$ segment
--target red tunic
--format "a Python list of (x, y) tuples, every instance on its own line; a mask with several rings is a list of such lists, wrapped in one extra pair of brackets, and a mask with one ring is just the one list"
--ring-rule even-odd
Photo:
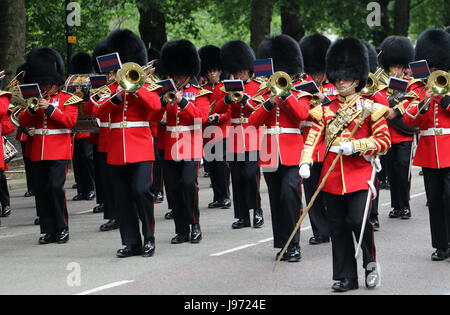
[[(12, 125), (9, 121), (9, 118), (7, 114), (10, 102), (12, 95), (9, 93), (0, 92), (0, 116), (1, 126), (0, 135), (6, 135), (12, 132), (12, 131), (8, 133), (8, 127), (10, 127), (6, 124), (6, 120), (8, 120), (9, 124)], [(4, 160), (4, 156), (3, 145), (0, 145), (0, 155), (1, 153), (0, 162), (0, 168), (3, 169), (5, 168)]]

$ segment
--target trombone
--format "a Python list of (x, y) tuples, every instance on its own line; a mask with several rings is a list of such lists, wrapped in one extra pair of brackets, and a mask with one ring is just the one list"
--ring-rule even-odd
[[(436, 94), (440, 95), (444, 95), (448, 93), (450, 90), (450, 77), (449, 73), (441, 70), (437, 70), (439, 71), (435, 71), (429, 76), (426, 87), (431, 90)], [(414, 119), (416, 119), (422, 110), (428, 106), (431, 101), (432, 98), (428, 98), (424, 103), (421, 108), (419, 108), (417, 113)], [(422, 93), (419, 93), (419, 97), (420, 95)]]

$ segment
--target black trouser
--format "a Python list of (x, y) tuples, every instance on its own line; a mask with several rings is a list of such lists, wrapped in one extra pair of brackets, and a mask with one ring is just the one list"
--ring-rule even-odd
[(432, 246), (434, 248), (444, 250), (448, 248), (450, 240), (450, 167), (441, 169), (422, 168), (424, 176), (425, 188), (429, 206), (430, 226), (431, 230)]
[(167, 177), (167, 195), (170, 195), (175, 224), (175, 230), (176, 234), (188, 234), (190, 231), (190, 225), (199, 224), (199, 218), (200, 216), (198, 198), (199, 193), (198, 184), (198, 173), (200, 165), (199, 161), (186, 160), (182, 161), (174, 161), (166, 160), (164, 171)]
[(412, 141), (406, 141), (392, 145), (387, 154), (389, 179), (391, 196), (391, 204), (392, 208), (402, 210), (400, 209), (410, 208), (409, 202), (410, 196), (410, 184), (409, 171), (411, 155)]
[[(328, 239), (330, 235), (327, 216), (326, 207), (324, 201), (323, 194), (324, 193), (320, 192), (317, 197), (313, 205), (308, 212), (314, 236)], [(311, 168), (311, 175), (309, 179), (304, 179), (303, 182), (306, 203), (309, 204), (320, 183), (319, 184), (323, 163), (315, 162)]]
[(10, 197), (8, 189), (7, 180), (6, 176), (5, 175), (4, 170), (0, 170), (0, 201), (2, 208), (5, 208), (6, 206), (10, 206)]
[(51, 233), (54, 234), (59, 232), (64, 229), (68, 229), (68, 214), (64, 186), (66, 178), (68, 162), (67, 160), (54, 160), (50, 161), (43, 161), (33, 162), (35, 167), (34, 168), (33, 174), (36, 179), (35, 194), (37, 213), (40, 218), (40, 222), (41, 234)]
[(152, 192), (155, 196), (155, 198), (158, 194), (163, 192), (163, 170), (164, 156), (164, 152), (163, 150), (159, 150), (155, 144), (154, 148), (155, 156), (155, 161), (153, 169), (153, 181), (151, 189)]
[(26, 151), (26, 143), (25, 141), (21, 141), (20, 143), (21, 145), (23, 158), (25, 169), (26, 174), (27, 190), (29, 192), (34, 192), (34, 188), (33, 184), (32, 173), (31, 161), (30, 158), (25, 157)]
[(102, 152), (98, 152), (98, 169), (99, 173), (103, 199), (104, 207), (104, 219), (107, 220), (118, 219), (119, 215), (119, 210), (117, 209), (116, 200), (118, 198), (122, 195), (115, 195), (113, 188), (113, 180), (111, 177), (111, 173), (110, 166), (107, 162), (107, 153)]
[(139, 218), (142, 223), (142, 233), (144, 238), (144, 242), (154, 240), (154, 201), (150, 189), (152, 182), (152, 173), (153, 161), (144, 161), (146, 162), (133, 163), (122, 165), (109, 165), (113, 190), (113, 194), (118, 198), (114, 198), (118, 211), (118, 215), (120, 232), (123, 245), (127, 245), (142, 246), (142, 241), (139, 226)]
[(77, 140), (74, 141), (73, 166), (75, 178), (77, 184), (77, 188), (78, 194), (82, 194), (86, 195), (94, 190), (94, 171), (93, 154), (93, 150), (92, 145), (88, 143), (88, 138)]
[[(268, 187), (269, 196), (272, 219), (272, 224), (274, 239), (274, 248), (283, 248), (287, 242), (299, 219), (302, 211), (301, 194), (301, 179), (299, 175), (299, 166), (288, 166), (280, 165), (276, 172), (264, 172), (264, 177)], [(300, 228), (290, 243), (299, 245), (300, 233)]]
[[(209, 173), (213, 191), (214, 196), (213, 201), (223, 202), (226, 199), (230, 199), (230, 168), (228, 164), (225, 159), (226, 157), (226, 140), (222, 140), (212, 145), (210, 153), (214, 156), (210, 158), (206, 157), (204, 162), (209, 164)], [(218, 155), (221, 151), (222, 152), (221, 156), (215, 157), (216, 151)]]
[(250, 220), (250, 216), (249, 209), (261, 209), (260, 183), (259, 152), (252, 151), (254, 152), (245, 152), (245, 154), (235, 154), (232, 156), (227, 156), (229, 163), (231, 173), (232, 183), (234, 214), (236, 219)]
[[(375, 182), (373, 183), (377, 193), (376, 198), (371, 200), (371, 205), (370, 217), (373, 218), (377, 217), (378, 215), (379, 200), (380, 194), (380, 181), (378, 177), (376, 175), (375, 180)], [(373, 199), (373, 194), (372, 197)]]
[(388, 169), (387, 155), (382, 155), (380, 158), (380, 162), (382, 167), (381, 171), (377, 173), (377, 177), (379, 181), (385, 181), (389, 178)]
[[(325, 193), (328, 214), (330, 225), (330, 231), (332, 243), (333, 267), (333, 279), (338, 281), (345, 278), (352, 279), (358, 278), (357, 267), (357, 261), (355, 258), (355, 246), (352, 235), (353, 233), (356, 240), (359, 241), (368, 191), (364, 190), (352, 193), (341, 195), (337, 195)], [(376, 262), (376, 255), (374, 239), (374, 231), (373, 224), (367, 220), (363, 236), (363, 240), (361, 248), (363, 256), (363, 267), (366, 268), (370, 262)]]
[(92, 145), (93, 151), (93, 157), (94, 173), (94, 177), (96, 196), (96, 200), (97, 204), (104, 204), (104, 200), (102, 183), (101, 174), (100, 167), (101, 169), (100, 162), (100, 158), (97, 145)]

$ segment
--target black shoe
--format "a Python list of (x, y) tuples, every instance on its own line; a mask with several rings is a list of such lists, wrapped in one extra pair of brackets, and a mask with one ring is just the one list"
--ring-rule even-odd
[(166, 220), (170, 220), (174, 219), (173, 211), (172, 210), (170, 211), (165, 214), (165, 218)]
[(187, 242), (189, 242), (190, 238), (188, 233), (186, 234), (178, 234), (171, 240), (171, 244), (181, 244)]
[(8, 217), (11, 213), (11, 208), (8, 204), (7, 206), (3, 207), (2, 217)]
[(423, 176), (423, 171), (421, 171), (423, 170), (419, 171), (419, 175), (422, 176)]
[(300, 248), (298, 244), (294, 245), (290, 245), (287, 250), (285, 255), (287, 256), (285, 257), (287, 261), (292, 263), (295, 262), (299, 262), (301, 259), (301, 252)]
[(90, 191), (89, 193), (83, 195), (83, 199), (85, 200), (89, 200), (89, 201), (94, 199), (96, 196), (95, 192), (94, 191)]
[(209, 172), (205, 172), (203, 177), (205, 178), (209, 178), (210, 177)]
[(254, 211), (253, 224), (253, 228), (260, 228), (264, 224), (263, 211), (262, 209), (255, 209)]
[(329, 243), (330, 242), (330, 238), (328, 237), (329, 238), (321, 237), (317, 237), (315, 236), (310, 238), (309, 243), (311, 245), (317, 245), (325, 243)]
[(141, 246), (139, 245), (127, 245), (125, 248), (118, 250), (116, 256), (119, 258), (125, 258), (135, 256), (142, 255), (143, 251)]
[(213, 202), (208, 204), (208, 208), (211, 209), (218, 208), (222, 207), (222, 202), (216, 201)]
[(344, 279), (340, 281), (335, 283), (334, 283), (332, 287), (333, 291), (338, 292), (346, 292), (350, 290), (354, 290), (359, 288), (358, 281), (357, 279)]
[(72, 185), (72, 189), (77, 189), (78, 187), (76, 183)]
[(113, 219), (111, 220), (110, 220), (106, 223), (100, 226), (100, 231), (104, 232), (109, 231), (115, 230), (119, 228), (119, 225), (117, 220)]
[(159, 203), (158, 204), (163, 202), (164, 201), (164, 197), (162, 193), (163, 192), (159, 192), (156, 197), (155, 199), (155, 203)]
[(240, 229), (244, 228), (249, 227), (251, 226), (250, 221), (250, 220), (239, 219), (239, 220), (233, 223), (232, 225), (232, 229)]
[(192, 226), (191, 237), (191, 243), (195, 244), (200, 243), (200, 242), (202, 239), (202, 235), (201, 231), (200, 226), (199, 224), (195, 224)]
[(365, 273), (365, 284), (367, 289), (374, 289), (378, 286), (379, 282), (379, 275), (377, 270), (366, 270)]
[(40, 225), (40, 221), (39, 217), (35, 219), (34, 224), (35, 225)]
[(43, 236), (39, 238), (39, 244), (43, 245), (48, 244), (55, 243), (59, 240), (58, 239), (57, 235), (49, 233), (48, 233)]
[(79, 194), (75, 195), (72, 199), (72, 201), (79, 201), (84, 199), (84, 198), (83, 194)]
[(405, 219), (404, 220), (412, 218), (411, 217), (411, 210), (408, 208), (406, 208), (402, 210), (401, 215), (401, 219)]
[(393, 209), (389, 214), (389, 218), (399, 218), (401, 216), (402, 212), (402, 210), (398, 209)]
[(378, 231), (380, 229), (380, 225), (379, 221), (378, 216), (374, 216), (370, 218), (370, 222), (372, 223), (374, 227), (374, 231)]
[(227, 198), (228, 199), (224, 199), (222, 202), (221, 210), (222, 209), (227, 209), (231, 208), (232, 202), (231, 204), (231, 200)]
[(28, 191), (24, 194), (24, 197), (29, 197), (34, 196), (34, 192)]
[(142, 250), (142, 256), (145, 257), (151, 257), (154, 255), (155, 249), (155, 243), (154, 239), (152, 240), (146, 241)]
[[(288, 260), (288, 256), (287, 254), (288, 250), (287, 248), (286, 252), (285, 252), (280, 260), (281, 261), (286, 261)], [(277, 253), (276, 256), (276, 257), (277, 262), (281, 254), (281, 251)]]
[(102, 203), (97, 206), (93, 208), (93, 213), (97, 214), (98, 213), (103, 213), (104, 211), (104, 207), (105, 207), (104, 203)]
[(69, 240), (69, 233), (67, 229), (63, 229), (57, 236), (57, 243), (59, 244), (63, 244), (68, 242)]
[(445, 260), (450, 257), (450, 249), (445, 250), (437, 249), (431, 256), (431, 260), (434, 261), (441, 261)]

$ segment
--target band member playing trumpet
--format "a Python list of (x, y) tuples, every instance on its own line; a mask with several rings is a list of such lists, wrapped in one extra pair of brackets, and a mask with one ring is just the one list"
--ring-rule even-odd
[(202, 240), (202, 233), (200, 225), (200, 218), (198, 192), (198, 173), (200, 165), (200, 161), (203, 157), (203, 138), (202, 127), (208, 119), (209, 107), (208, 95), (212, 92), (202, 89), (193, 82), (200, 72), (200, 60), (196, 47), (189, 41), (184, 39), (168, 41), (162, 48), (161, 52), (162, 72), (172, 78), (177, 88), (176, 93), (172, 92), (170, 98), (162, 94), (162, 113), (166, 115), (166, 129), (164, 150), (166, 163), (164, 169), (167, 175), (167, 194), (171, 196), (171, 204), (175, 226), (176, 236), (172, 238), (171, 244), (179, 244), (187, 242), (198, 243)]
[[(373, 175), (374, 166), (365, 158), (387, 151), (390, 146), (390, 138), (386, 119), (389, 108), (366, 100), (357, 94), (366, 84), (369, 72), (368, 53), (360, 40), (353, 38), (338, 39), (329, 49), (326, 57), (327, 77), (339, 90), (339, 98), (324, 106), (315, 108), (308, 113), (315, 119), (305, 143), (300, 166), (300, 174), (302, 178), (309, 178), (314, 148), (321, 137), (325, 139), (326, 154), (321, 177), (329, 176), (323, 187), (325, 194), (331, 234), (333, 262), (333, 279), (337, 281), (331, 288), (338, 293), (358, 288), (358, 276), (355, 255), (355, 248), (352, 233), (359, 242), (369, 191), (368, 181)], [(373, 289), (377, 284), (377, 278), (372, 269), (376, 260), (373, 225), (368, 221), (365, 225), (362, 244), (363, 266), (366, 270), (366, 286)]]
[(412, 126), (417, 126), (421, 129), (418, 146), (414, 160), (414, 165), (422, 167), (429, 210), (432, 246), (436, 250), (431, 256), (432, 261), (441, 261), (450, 257), (450, 155), (448, 151), (450, 142), (450, 78), (447, 71), (450, 67), (450, 35), (441, 29), (430, 29), (420, 35), (415, 48), (416, 60), (426, 60), (432, 73), (428, 80), (427, 88), (419, 97), (413, 101), (403, 116), (406, 124)]
[[(7, 119), (7, 114), (12, 94), (8, 92), (1, 91), (0, 87), (0, 120), (3, 120), (5, 116)], [(3, 144), (0, 149), (0, 168), (1, 170), (5, 169), (3, 146)], [(1, 87), (1, 82), (0, 81), (0, 85)], [(1, 221), (0, 224), (1, 226)]]
[[(250, 116), (248, 123), (257, 127), (265, 126), (261, 150), (260, 165), (264, 172), (264, 176), (268, 187), (274, 238), (274, 247), (281, 249), (285, 245), (301, 214), (302, 209), (301, 194), (301, 178), (299, 174), (299, 164), (303, 147), (303, 140), (299, 126), (301, 122), (308, 118), (309, 105), (312, 95), (305, 92), (299, 92), (293, 89), (294, 82), (282, 88), (282, 92), (277, 93), (275, 89), (271, 89), (271, 92), (266, 102)], [(281, 70), (287, 81), (292, 81), (291, 77), (296, 77), (303, 73), (303, 61), (302, 54), (297, 42), (286, 34), (265, 39), (259, 47), (258, 57), (262, 59), (272, 58), (276, 76)], [(300, 233), (297, 233), (281, 260), (292, 262), (300, 262), (301, 256), (299, 243)]]
[(24, 84), (38, 83), (42, 92), (46, 97), (39, 99), (36, 111), (30, 107), (21, 113), (19, 119), (20, 125), (24, 127), (34, 126), (35, 132), (32, 144), (31, 159), (36, 167), (33, 175), (40, 184), (36, 186), (35, 196), (41, 231), (44, 236), (39, 239), (39, 244), (57, 243), (66, 243), (69, 239), (69, 233), (68, 216), (64, 185), (66, 177), (68, 163), (72, 158), (72, 154), (70, 130), (75, 124), (78, 116), (78, 105), (81, 99), (66, 92), (60, 92), (59, 87), (65, 83), (64, 68), (64, 63), (59, 53), (49, 48), (36, 48), (29, 53), (25, 66)]
[(218, 100), (215, 106), (215, 113), (222, 114), (231, 111), (231, 125), (229, 129), (227, 147), (227, 158), (231, 172), (233, 196), (234, 214), (237, 221), (232, 224), (232, 229), (239, 229), (251, 226), (250, 215), (250, 209), (253, 209), (253, 228), (260, 228), (264, 223), (263, 211), (261, 207), (259, 155), (260, 136), (256, 128), (248, 124), (249, 117), (260, 103), (265, 102), (261, 96), (256, 100), (249, 99), (258, 92), (262, 82), (253, 78), (253, 64), (255, 57), (253, 50), (245, 43), (241, 41), (231, 41), (224, 44), (221, 49), (221, 54), (224, 70), (231, 75), (230, 79), (243, 80), (245, 93), (240, 92), (238, 99), (233, 99), (229, 94)]
[[(102, 118), (110, 115), (111, 119), (109, 139), (107, 150), (107, 162), (109, 166), (110, 178), (113, 183), (113, 194), (118, 197), (114, 199), (118, 212), (119, 226), (122, 242), (126, 247), (117, 251), (117, 257), (122, 258), (139, 255), (146, 257), (153, 256), (155, 249), (154, 224), (154, 201), (151, 192), (153, 162), (155, 160), (152, 134), (150, 128), (150, 122), (157, 121), (161, 118), (160, 115), (161, 103), (158, 95), (148, 83), (141, 84), (124, 81), (128, 78), (125, 74), (124, 78), (115, 77), (119, 82), (113, 83), (110, 87), (112, 96), (100, 102), (101, 106), (93, 112), (97, 117)], [(118, 52), (121, 60), (124, 64), (133, 63), (143, 66), (147, 63), (147, 53), (143, 41), (135, 34), (128, 30), (116, 30), (111, 33), (106, 42), (108, 50)], [(146, 81), (146, 75), (142, 69), (138, 74), (141, 82)], [(120, 85), (126, 84), (134, 92), (126, 90)], [(140, 232), (139, 218), (142, 223), (143, 238)], [(128, 71), (139, 71), (132, 68)]]

